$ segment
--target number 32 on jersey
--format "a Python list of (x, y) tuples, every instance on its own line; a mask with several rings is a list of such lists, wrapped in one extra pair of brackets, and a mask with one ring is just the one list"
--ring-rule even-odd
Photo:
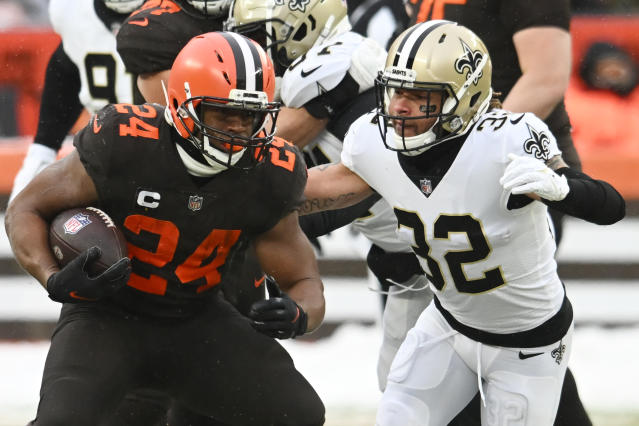
[(415, 245), (412, 250), (420, 257), (426, 260), (430, 273), (425, 274), (437, 289), (441, 291), (446, 283), (440, 264), (444, 262), (446, 263), (457, 290), (461, 293), (468, 293), (475, 294), (485, 292), (499, 287), (505, 283), (500, 266), (483, 272), (483, 277), (469, 280), (464, 272), (464, 265), (483, 261), (490, 255), (491, 249), (479, 221), (470, 215), (440, 215), (436, 220), (433, 227), (434, 239), (449, 239), (451, 233), (461, 233), (466, 235), (469, 246), (469, 250), (448, 250), (439, 261), (431, 256), (431, 248), (427, 241), (424, 223), (416, 212), (402, 210), (395, 208), (394, 210), (400, 226), (412, 229)]

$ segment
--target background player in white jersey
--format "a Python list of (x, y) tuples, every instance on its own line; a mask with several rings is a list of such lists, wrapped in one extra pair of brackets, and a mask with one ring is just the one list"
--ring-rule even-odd
[(478, 390), (483, 395), (482, 424), (501, 424), (505, 418), (513, 425), (552, 425), (557, 408), (563, 377), (571, 351), (572, 309), (556, 270), (555, 247), (545, 214), (549, 206), (596, 224), (612, 224), (625, 216), (625, 201), (613, 187), (567, 167), (547, 126), (534, 115), (493, 109), (491, 82), (492, 65), (484, 44), (469, 30), (449, 21), (432, 21), (408, 28), (391, 46), (384, 71), (377, 76), (378, 109), (354, 122), (345, 140), (341, 163), (310, 169), (306, 192), (308, 213), (322, 207), (338, 208), (356, 202), (376, 190), (392, 207), (399, 222), (398, 236), (411, 244), (429, 278), (435, 297), (409, 333), (394, 360), (377, 416), (378, 425), (445, 425), (468, 403)]
[[(375, 105), (373, 85), (377, 71), (383, 68), (386, 52), (378, 43), (351, 30), (345, 2), (341, 0), (298, 2), (277, 2), (273, 0), (234, 0), (226, 27), (255, 39), (264, 46), (276, 65), (276, 73), (280, 79), (280, 96), (284, 106), (278, 117), (277, 134), (304, 149), (307, 165), (311, 166), (339, 161), (345, 132), (357, 117), (372, 110)], [(397, 223), (392, 211), (385, 201), (381, 200), (364, 210), (364, 216), (354, 221), (354, 227), (365, 235), (373, 244), (367, 260), (370, 267), (383, 284), (388, 279), (417, 291), (407, 291), (395, 286), (390, 290), (397, 294), (390, 299), (384, 313), (384, 338), (380, 353), (378, 377), (382, 391), (390, 364), (405, 335), (408, 322), (424, 309), (432, 298), (427, 282), (408, 244), (398, 239), (395, 233)], [(303, 229), (309, 234), (309, 224), (302, 220)], [(314, 229), (310, 233), (324, 234), (325, 229), (318, 232)], [(387, 291), (389, 286), (381, 285)]]
[(10, 199), (14, 198), (38, 172), (56, 159), (57, 152), (85, 107), (91, 114), (110, 103), (132, 103), (140, 98), (134, 99), (135, 82), (126, 69), (116, 50), (116, 34), (120, 26), (129, 13), (141, 6), (144, 0), (50, 0), (49, 13), (52, 25), (62, 40), (52, 55), (47, 66), (37, 131), (32, 144), (15, 179)]

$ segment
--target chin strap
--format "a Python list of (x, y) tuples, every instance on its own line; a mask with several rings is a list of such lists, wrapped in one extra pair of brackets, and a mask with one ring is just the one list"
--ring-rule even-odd
[[(175, 143), (178, 153), (189, 174), (198, 177), (211, 177), (227, 169), (227, 166), (213, 160), (209, 160), (199, 152), (199, 150), (191, 140), (181, 138), (181, 140)], [(165, 106), (164, 115), (166, 122), (175, 128), (175, 124), (169, 108)], [(198, 149), (197, 154), (201, 159), (196, 158), (188, 152), (191, 147), (182, 146), (182, 144), (191, 144), (193, 149)], [(242, 156), (242, 153), (235, 153), (231, 160), (231, 164), (237, 163)], [(229, 155), (227, 154), (220, 153), (224, 155)]]
[(209, 164), (210, 163), (204, 164), (196, 160), (188, 154), (186, 150), (181, 147), (179, 143), (176, 143), (176, 147), (179, 155), (189, 174), (198, 177), (211, 177), (227, 169), (226, 167), (219, 163)]

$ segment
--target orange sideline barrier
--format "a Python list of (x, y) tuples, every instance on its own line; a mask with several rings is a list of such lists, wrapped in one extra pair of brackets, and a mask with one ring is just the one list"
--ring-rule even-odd
[(18, 135), (34, 135), (37, 127), (40, 100), (44, 83), (45, 70), (50, 57), (60, 41), (60, 37), (51, 30), (19, 29), (0, 33), (0, 82), (0, 86), (9, 86), (17, 89), (16, 111), (17, 121)]
[[(0, 139), (0, 193), (6, 194), (10, 193), (13, 185), (13, 181), (22, 164), (23, 160), (28, 148), (32, 141), (32, 137), (17, 137), (15, 138), (6, 138)], [(62, 158), (74, 149), (72, 144), (65, 142), (58, 154), (58, 158)]]
[(639, 88), (626, 98), (622, 98), (612, 93), (587, 89), (578, 76), (578, 69), (581, 58), (591, 44), (598, 41), (607, 41), (618, 45), (628, 50), (639, 64), (639, 16), (632, 17), (616, 16), (577, 16), (572, 19), (571, 26), (573, 61), (573, 72), (569, 87), (566, 93), (566, 105), (573, 127), (573, 139), (580, 155), (585, 173), (606, 180), (615, 186), (626, 199), (639, 199), (639, 119)]

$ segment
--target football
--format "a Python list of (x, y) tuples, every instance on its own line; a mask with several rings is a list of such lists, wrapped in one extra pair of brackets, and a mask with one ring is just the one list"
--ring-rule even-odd
[(50, 224), (49, 233), (49, 243), (55, 258), (61, 268), (87, 249), (93, 246), (98, 246), (101, 250), (101, 255), (88, 269), (89, 275), (96, 275), (102, 272), (119, 260), (127, 256), (128, 252), (126, 241), (122, 233), (115, 225), (110, 217), (103, 211), (94, 207), (70, 209), (59, 213)]

